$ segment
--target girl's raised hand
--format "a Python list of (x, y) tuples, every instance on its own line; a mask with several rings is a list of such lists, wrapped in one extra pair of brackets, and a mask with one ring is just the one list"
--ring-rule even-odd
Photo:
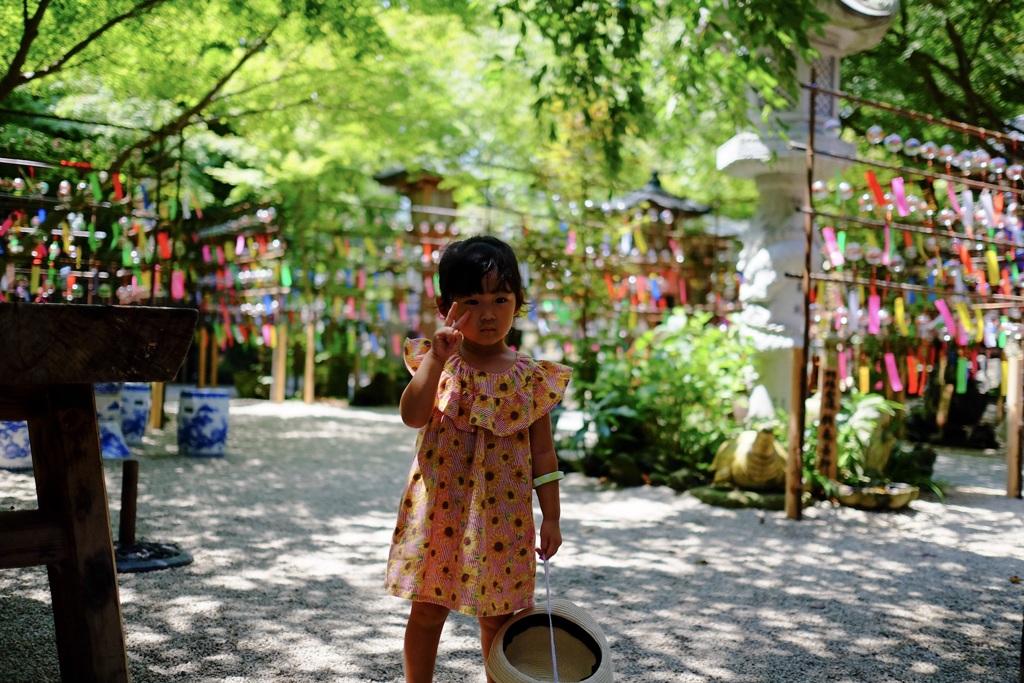
[(468, 320), (471, 311), (467, 311), (456, 320), (458, 303), (453, 303), (445, 317), (444, 326), (438, 329), (433, 336), (431, 350), (439, 360), (445, 361), (458, 350), (463, 340), (463, 334), (461, 330)]

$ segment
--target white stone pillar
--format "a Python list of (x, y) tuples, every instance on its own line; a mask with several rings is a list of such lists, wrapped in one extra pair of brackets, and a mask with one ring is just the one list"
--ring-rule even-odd
[[(811, 93), (804, 89), (790, 110), (778, 112), (769, 123), (751, 116), (757, 131), (740, 133), (718, 148), (717, 167), (737, 177), (755, 180), (761, 202), (742, 239), (743, 243), (737, 267), (743, 278), (738, 297), (744, 310), (737, 317), (759, 349), (758, 371), (775, 405), (790, 406), (793, 350), (803, 344), (803, 295), (800, 280), (786, 277), (785, 273), (801, 274), (804, 265), (805, 215), (798, 209), (805, 204), (806, 180), (806, 151), (791, 149), (790, 141), (807, 143)], [(797, 67), (800, 82), (810, 82), (813, 67), (817, 85), (839, 90), (840, 57), (874, 47), (886, 33), (899, 0), (822, 0), (821, 7), (832, 18), (823, 35), (811, 38), (820, 55), (812, 64), (802, 63)], [(815, 148), (850, 157), (856, 151), (853, 145), (825, 135), (822, 127), (827, 120), (838, 118), (837, 104), (833, 97), (818, 94), (815, 101)], [(833, 176), (840, 162), (824, 156), (815, 156), (814, 177), (828, 180)], [(761, 110), (757, 102), (752, 102), (752, 112)]]

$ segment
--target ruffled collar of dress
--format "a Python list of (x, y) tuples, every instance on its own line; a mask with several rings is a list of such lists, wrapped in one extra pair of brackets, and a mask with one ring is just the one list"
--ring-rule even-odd
[(512, 396), (521, 387), (533, 368), (534, 363), (533, 359), (517, 351), (515, 359), (507, 370), (496, 372), (487, 372), (473, 367), (458, 354), (451, 356), (446, 363), (445, 370), (458, 385), (453, 388), (462, 393), (472, 393), (495, 397)]

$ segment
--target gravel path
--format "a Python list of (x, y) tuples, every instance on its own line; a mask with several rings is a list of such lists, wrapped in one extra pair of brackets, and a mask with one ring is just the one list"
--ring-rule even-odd
[[(553, 591), (587, 609), (603, 627), (610, 643), (618, 681), (667, 682), (1007, 683), (1018, 680), (1023, 584), (1012, 579), (1024, 575), (1023, 501), (1004, 497), (1005, 466), (1000, 455), (940, 454), (936, 476), (955, 484), (945, 502), (918, 500), (908, 512), (881, 514), (821, 506), (808, 510), (801, 522), (788, 521), (782, 513), (714, 508), (662, 487), (610, 491), (577, 474), (563, 481), (563, 548), (552, 564)], [(177, 543), (195, 556), (186, 567), (120, 576), (120, 592), (134, 683), (401, 681), (401, 641), (408, 604), (383, 594), (381, 583), (397, 502), (413, 452), (414, 432), (402, 425), (394, 409), (360, 410), (329, 406), (232, 400), (228, 457), (209, 461), (177, 455), (173, 415), (166, 432), (150, 432), (136, 454), (140, 463), (138, 538)], [(42, 683), (59, 680), (45, 569), (0, 570), (0, 683)], [(436, 682), (482, 683), (475, 619), (452, 615), (442, 638)], [(0, 471), (0, 503), (7, 509), (35, 508), (31, 475)], [(105, 462), (114, 530), (120, 507), (121, 465)]]

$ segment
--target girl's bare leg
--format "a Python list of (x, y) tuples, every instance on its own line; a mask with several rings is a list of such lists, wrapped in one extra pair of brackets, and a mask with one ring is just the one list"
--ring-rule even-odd
[[(481, 631), (481, 642), (484, 661), (486, 663), (492, 644), (497, 633), (504, 624), (514, 615), (511, 614), (488, 617), (478, 617)], [(488, 674), (487, 679), (488, 683), (495, 683)]]
[(436, 658), (440, 636), (449, 612), (448, 608), (428, 603), (413, 602), (404, 638), (404, 659), (406, 683), (432, 683)]

